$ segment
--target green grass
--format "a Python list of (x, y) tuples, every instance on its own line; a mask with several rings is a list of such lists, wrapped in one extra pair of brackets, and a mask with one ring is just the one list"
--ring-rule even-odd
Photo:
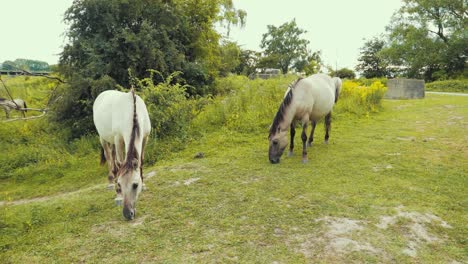
[[(92, 186), (101, 182), (95, 175), (104, 173), (106, 168), (96, 167), (99, 161), (98, 142), (97, 138), (93, 136), (70, 142), (65, 141), (69, 132), (66, 128), (60, 128), (53, 124), (48, 122), (48, 115), (39, 119), (8, 122), (2, 112), (0, 119), (0, 140), (2, 144), (2, 151), (0, 155), (0, 200), (4, 201), (46, 196)], [(22, 98), (27, 102), (28, 108), (46, 108), (50, 96), (56, 86), (57, 82), (52, 80), (40, 77), (10, 76), (1, 76), (4, 83), (14, 98)], [(8, 98), (2, 82), (0, 86), (0, 96)], [(40, 114), (40, 112), (27, 111), (27, 117)], [(21, 117), (20, 112), (12, 111), (12, 117)]]
[[(468, 159), (466, 128), (468, 115), (468, 99), (464, 97), (429, 95), (423, 100), (385, 101), (381, 111), (362, 118), (351, 115), (341, 114), (334, 120), (329, 145), (323, 144), (323, 124), (317, 127), (315, 144), (309, 151), (309, 162), (302, 165), (299, 147), (292, 158), (283, 157), (279, 165), (269, 164), (267, 156), (268, 145), (266, 129), (263, 133), (234, 132), (225, 128), (212, 132), (191, 143), (186, 149), (170, 156), (144, 171), (155, 171), (156, 175), (146, 181), (148, 188), (140, 197), (136, 219), (130, 222), (122, 220), (121, 209), (113, 205), (113, 192), (104, 190), (105, 172), (97, 169), (85, 181), (103, 183), (101, 187), (61, 196), (46, 201), (0, 207), (0, 259), (5, 263), (89, 262), (148, 263), (293, 263), (446, 263), (453, 261), (467, 262), (466, 240), (467, 198), (466, 194)], [(436, 220), (426, 222), (402, 217), (385, 229), (377, 228), (382, 216), (395, 216), (401, 211), (418, 216), (434, 215), (447, 222), (452, 228), (445, 228)], [(358, 220), (360, 228), (340, 234), (332, 234), (326, 223), (341, 220)], [(361, 245), (370, 245), (375, 251), (366, 250), (354, 251), (349, 247), (337, 252), (333, 247), (337, 239), (352, 240)], [(438, 241), (428, 242), (421, 236), (411, 236), (415, 227), (421, 227)], [(403, 249), (415, 243), (417, 255), (413, 257), (404, 254)], [(192, 158), (198, 151), (206, 154), (204, 159)], [(74, 166), (65, 169), (64, 174), (73, 173)], [(20, 198), (37, 197), (32, 193), (26, 193)], [(90, 169), (93, 165), (85, 163), (80, 169)], [(195, 180), (190, 186), (183, 183), (190, 179)], [(50, 194), (62, 192), (54, 189)]]

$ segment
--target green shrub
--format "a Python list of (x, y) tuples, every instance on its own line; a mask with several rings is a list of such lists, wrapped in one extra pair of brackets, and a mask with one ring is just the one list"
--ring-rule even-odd
[(460, 80), (453, 80), (437, 81), (429, 83), (426, 83), (425, 88), (428, 91), (450, 92), (459, 92), (468, 93), (468, 79), (462, 79)]

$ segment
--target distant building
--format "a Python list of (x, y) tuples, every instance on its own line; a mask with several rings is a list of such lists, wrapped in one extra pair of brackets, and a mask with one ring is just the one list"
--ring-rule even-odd
[(275, 77), (281, 74), (281, 70), (280, 69), (270, 68), (257, 68), (256, 70), (255, 68), (255, 73), (250, 75), (249, 78), (252, 79), (260, 78), (263, 79), (268, 79), (274, 77)]

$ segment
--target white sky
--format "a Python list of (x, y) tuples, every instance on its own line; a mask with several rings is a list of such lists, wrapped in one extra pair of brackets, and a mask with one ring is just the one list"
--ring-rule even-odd
[(30, 59), (44, 61), (50, 64), (54, 64), (58, 63), (59, 55), (63, 48), (65, 39), (63, 34), (67, 28), (63, 21), (64, 14), (67, 8), (71, 6), (73, 0), (0, 0), (0, 63), (6, 60), (14, 60), (18, 58)]
[(360, 50), (364, 43), (364, 39), (370, 39), (385, 32), (385, 27), (389, 24), (392, 14), (402, 6), (402, 0), (290, 0), (286, 1), (276, 0), (233, 0), (235, 7), (247, 11), (247, 22), (245, 28), (233, 28), (230, 35), (231, 39), (237, 42), (244, 49), (250, 49), (260, 51), (260, 44), (263, 34), (267, 32), (267, 25), (273, 25), (277, 27), (295, 18), (298, 27), (309, 31), (302, 36), (310, 41), (309, 48), (313, 51), (321, 50), (324, 63), (338, 69), (346, 67), (354, 70)]
[[(299, 28), (309, 31), (303, 36), (311, 42), (309, 47), (312, 51), (321, 50), (325, 63), (335, 68), (335, 63), (340, 68), (345, 67), (352, 68), (356, 65), (360, 47), (364, 44), (364, 38), (368, 39), (385, 32), (385, 26), (389, 24), (391, 15), (402, 5), (402, 0), (291, 0), (287, 1), (275, 0), (233, 0), (236, 8), (243, 9), (247, 12), (247, 23), (244, 29), (236, 28), (231, 29), (231, 39), (236, 41), (245, 49), (251, 49), (260, 51), (260, 42), (263, 34), (267, 32), (267, 25), (273, 25), (278, 26), (295, 18)], [(51, 64), (56, 64), (65, 42), (64, 33), (67, 27), (63, 22), (63, 15), (67, 8), (71, 6), (73, 0), (0, 0), (0, 62), (24, 58), (45, 61)]]

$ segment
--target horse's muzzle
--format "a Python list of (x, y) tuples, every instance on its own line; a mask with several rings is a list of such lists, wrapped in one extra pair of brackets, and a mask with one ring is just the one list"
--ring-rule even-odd
[(280, 162), (280, 159), (278, 158), (276, 159), (270, 159), (270, 161), (272, 164), (276, 164)]
[(126, 207), (123, 208), (123, 213), (124, 217), (128, 220), (133, 220), (135, 216), (135, 211), (134, 209), (130, 209)]

